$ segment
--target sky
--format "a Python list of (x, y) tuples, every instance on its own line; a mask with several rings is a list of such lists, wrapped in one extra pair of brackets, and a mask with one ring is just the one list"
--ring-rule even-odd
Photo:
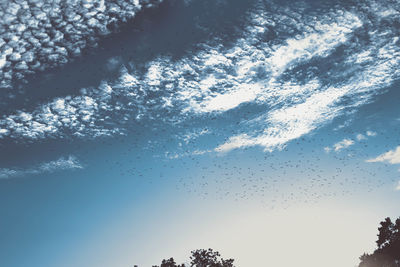
[(224, 258), (234, 258), (237, 266), (310, 267), (358, 266), (358, 256), (374, 250), (378, 224), (386, 217), (398, 218), (399, 214), (400, 182), (399, 45), (400, 5), (395, 1), (340, 1), (194, 0), (40, 1), (0, 1), (0, 207), (0, 266), (39, 266), (152, 266), (170, 257), (187, 264), (191, 250), (210, 247), (220, 252)]

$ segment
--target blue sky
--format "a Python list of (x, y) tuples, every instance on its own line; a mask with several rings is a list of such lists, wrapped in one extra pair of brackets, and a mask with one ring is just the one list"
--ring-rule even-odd
[[(151, 266), (172, 255), (184, 263), (191, 249), (211, 247), (236, 260), (238, 266), (356, 266), (359, 255), (373, 249), (379, 221), (388, 216), (397, 216), (400, 187), (399, 98), (399, 5), (391, 2), (313, 1), (193, 1), (102, 1), (97, 4), (87, 1), (71, 2), (68, 8), (57, 2), (1, 3), (9, 13), (2, 15), (0, 67), (3, 93), (0, 99), (0, 256), (3, 266)], [(336, 259), (325, 262), (334, 250)]]

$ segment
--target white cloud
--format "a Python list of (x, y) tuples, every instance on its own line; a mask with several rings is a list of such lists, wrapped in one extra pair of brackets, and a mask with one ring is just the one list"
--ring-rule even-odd
[[(334, 118), (343, 114), (343, 110), (350, 107), (356, 107), (369, 102), (374, 95), (378, 93), (380, 89), (387, 87), (399, 74), (397, 69), (393, 69), (393, 64), (399, 64), (400, 60), (400, 51), (396, 50), (393, 45), (386, 45), (381, 49), (384, 50), (382, 58), (376, 60), (375, 64), (369, 66), (359, 73), (359, 76), (354, 76), (340, 87), (320, 87), (310, 91), (320, 91), (312, 95), (304, 94), (305, 101), (303, 103), (290, 106), (271, 111), (261, 117), (266, 117), (267, 126), (263, 133), (253, 137), (245, 136), (234, 137), (215, 149), (218, 151), (257, 145), (262, 146), (267, 150), (278, 148), (290, 141), (310, 132), (320, 126), (329, 122)], [(286, 105), (290, 105), (290, 96), (286, 97), (278, 94), (282, 99)], [(346, 104), (342, 102), (343, 97), (354, 101)], [(366, 136), (375, 136), (376, 132), (368, 131)], [(392, 51), (392, 56), (390, 56), (388, 51)]]
[(201, 129), (197, 129), (193, 131), (190, 131), (183, 135), (182, 140), (187, 144), (192, 141), (200, 137), (201, 136), (208, 134), (212, 133), (211, 132), (208, 128), (203, 128)]
[(51, 136), (55, 136), (62, 135), (59, 129), (69, 129), (73, 134), (77, 135), (84, 134), (86, 126), (94, 128), (94, 117), (99, 109), (99, 105), (96, 100), (89, 96), (78, 96), (73, 98), (69, 97), (62, 98), (58, 98), (51, 102), (38, 107), (36, 110), (30, 113), (22, 112), (18, 112), (3, 119), (0, 122), (1, 127), (8, 130), (8, 132), (3, 132), (3, 136), (7, 135), (14, 138), (41, 139)]
[(221, 111), (225, 111), (230, 110), (237, 107), (241, 104), (253, 101), (257, 98), (257, 95), (263, 90), (259, 84), (240, 84), (236, 89), (226, 93), (222, 94), (217, 94), (208, 97), (197, 106), (195, 111), (206, 112)]
[(71, 155), (66, 158), (61, 158), (57, 160), (44, 163), (40, 164), (37, 168), (37, 170), (44, 172), (51, 172), (59, 170), (76, 169), (82, 169), (83, 167), (79, 162), (75, 156)]
[(356, 28), (362, 26), (362, 23), (356, 15), (351, 13), (346, 13), (338, 16), (338, 21), (330, 24), (318, 23), (314, 26), (318, 32), (313, 32), (306, 34), (303, 38), (297, 39), (289, 39), (286, 46), (281, 46), (276, 50), (272, 54), (268, 61), (271, 65), (275, 75), (280, 74), (284, 70), (293, 62), (308, 60), (317, 56), (325, 56), (336, 47), (340, 44), (346, 42), (348, 38), (348, 34), (352, 32)]
[(133, 1), (125, 0), (112, 1), (108, 0), (93, 1), (55, 0), (34, 0), (32, 1), (0, 1), (0, 17), (7, 31), (3, 31), (0, 35), (0, 87), (11, 87), (12, 79), (24, 79), (25, 75), (65, 64), (73, 58), (80, 55), (83, 49), (96, 46), (99, 38), (110, 33), (110, 25), (117, 23), (122, 23), (134, 17), (138, 11), (144, 7), (154, 6), (163, 0), (137, 0)]
[(399, 146), (393, 150), (387, 152), (378, 156), (378, 157), (372, 159), (368, 159), (367, 162), (387, 162), (391, 164), (400, 164), (400, 146)]
[(343, 140), (333, 145), (335, 151), (337, 152), (341, 150), (349, 147), (353, 145), (354, 143), (354, 141), (350, 139), (343, 139)]
[(263, 147), (267, 150), (272, 150), (276, 148), (280, 148), (288, 142), (310, 132), (315, 129), (321, 124), (332, 119), (336, 113), (340, 111), (341, 107), (334, 104), (347, 92), (340, 89), (334, 88), (330, 88), (325, 91), (315, 94), (308, 98), (302, 103), (285, 108), (277, 109), (269, 113), (265, 121), (268, 126), (261, 134), (255, 137), (251, 137), (246, 134), (232, 137), (225, 143), (216, 148), (216, 151), (223, 152), (238, 148), (258, 145)]
[(240, 135), (234, 136), (230, 138), (227, 142), (221, 145), (216, 148), (215, 149), (216, 152), (227, 152), (234, 149), (246, 147), (249, 147), (257, 145), (262, 145), (260, 140), (256, 138), (251, 137), (246, 134), (242, 134)]
[[(389, 85), (399, 73), (390, 66), (399, 62), (398, 51), (393, 44), (385, 44), (380, 48), (382, 52), (380, 58), (363, 70), (357, 70), (359, 76), (353, 76), (346, 82), (342, 82), (337, 86), (322, 86), (317, 78), (302, 85), (292, 82), (278, 82), (279, 77), (283, 72), (302, 61), (306, 61), (314, 57), (327, 56), (336, 46), (347, 42), (348, 36), (356, 28), (363, 24), (354, 14), (343, 12), (334, 23), (317, 23), (318, 32), (310, 32), (297, 39), (290, 39), (283, 45), (276, 49), (265, 47), (261, 51), (247, 47), (254, 57), (247, 57), (246, 53), (240, 46), (233, 49), (226, 55), (233, 62), (232, 55), (240, 55), (237, 72), (237, 76), (230, 76), (226, 79), (234, 80), (228, 90), (224, 90), (222, 94), (214, 93), (203, 96), (205, 91), (196, 94), (191, 86), (190, 93), (185, 91), (185, 97), (190, 98), (190, 107), (197, 112), (224, 111), (238, 107), (242, 103), (251, 102), (266, 103), (271, 106), (268, 111), (257, 119), (252, 121), (265, 125), (262, 133), (246, 133), (231, 137), (228, 141), (218, 146), (215, 150), (221, 152), (251, 146), (261, 146), (268, 150), (280, 148), (290, 141), (308, 133), (329, 122), (334, 118), (343, 114), (344, 110), (350, 107), (356, 107), (370, 101), (371, 97), (381, 89)], [(236, 80), (240, 85), (242, 80), (250, 81), (256, 76), (255, 71), (259, 69), (265, 69), (269, 76), (262, 82), (257, 81), (257, 86), (250, 86), (247, 90), (237, 90)], [(355, 141), (345, 140), (333, 148), (338, 151), (353, 144)], [(356, 56), (350, 62), (356, 64), (362, 64)], [(341, 101), (345, 98), (354, 100), (346, 104)], [(373, 136), (374, 132), (368, 131), (366, 136)], [(238, 91), (246, 97), (237, 97)], [(256, 22), (263, 21), (259, 16)], [(362, 49), (359, 53), (366, 54)], [(193, 101), (194, 96), (199, 100)]]
[(360, 141), (368, 139), (362, 134), (357, 134), (356, 137), (357, 140)]
[(400, 181), (399, 181), (395, 189), (396, 191), (400, 191)]
[[(353, 139), (345, 138), (342, 141), (338, 142), (331, 147), (333, 148), (327, 147), (324, 148), (325, 152), (328, 152), (332, 150), (332, 149), (337, 152), (338, 152), (343, 149), (347, 148), (355, 144), (355, 142)], [(369, 138), (367, 137), (372, 137), (377, 135), (377, 133), (372, 131), (367, 131), (365, 135), (363, 134), (356, 134), (356, 140), (359, 141), (367, 140)]]
[[(272, 101), (277, 97), (281, 98), (285, 97), (285, 93), (292, 97), (297, 94), (301, 96), (304, 87), (310, 89), (309, 93), (318, 87), (304, 86), (291, 83), (282, 84), (277, 81), (280, 75), (290, 67), (315, 57), (322, 57), (326, 56), (339, 45), (347, 41), (349, 34), (356, 28), (361, 26), (361, 22), (356, 15), (349, 13), (344, 13), (333, 23), (318, 23), (314, 26), (318, 31), (308, 32), (298, 39), (288, 39), (283, 45), (271, 47), (263, 43), (260, 49), (251, 48), (252, 35), (246, 37), (248, 43), (243, 44), (244, 40), (240, 39), (237, 46), (227, 51), (220, 51), (212, 50), (208, 53), (198, 55), (200, 60), (197, 64), (206, 68), (213, 68), (221, 71), (218, 81), (210, 80), (210, 75), (199, 80), (180, 86), (183, 90), (179, 92), (179, 98), (184, 101), (188, 101), (189, 107), (185, 110), (203, 113), (226, 111), (233, 109), (244, 103), (255, 101)], [(268, 18), (257, 17), (253, 23), (264, 24)], [(259, 72), (265, 72), (266, 77), (260, 83)], [(236, 73), (227, 72), (234, 65)], [(217, 88), (224, 88), (221, 93), (215, 92)], [(318, 86), (317, 80), (308, 83)], [(257, 33), (251, 29), (253, 35)], [(199, 100), (193, 100), (194, 96)]]
[(212, 150), (201, 150), (197, 149), (193, 151), (189, 151), (182, 153), (177, 153), (165, 152), (165, 157), (169, 159), (176, 159), (185, 157), (196, 156), (203, 155), (208, 153), (212, 153), (214, 151)]
[(42, 163), (33, 167), (24, 169), (17, 168), (13, 169), (7, 168), (0, 169), (0, 179), (6, 179), (25, 176), (28, 175), (34, 175), (42, 173), (50, 173), (62, 170), (82, 169), (83, 167), (76, 157), (72, 155), (67, 156), (69, 157), (62, 157), (57, 160), (52, 161), (48, 162)]

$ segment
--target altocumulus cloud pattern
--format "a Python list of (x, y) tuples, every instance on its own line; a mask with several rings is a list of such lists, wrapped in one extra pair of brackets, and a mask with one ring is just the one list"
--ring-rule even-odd
[[(161, 55), (142, 66), (137, 66), (134, 59), (119, 66), (118, 78), (103, 79), (98, 87), (78, 88), (80, 93), (52, 99), (28, 110), (16, 110), (0, 119), (0, 138), (23, 142), (54, 138), (93, 138), (104, 136), (124, 134), (130, 121), (160, 121), (171, 125), (175, 125), (198, 118), (209, 120), (232, 114), (243, 114), (238, 121), (233, 121), (225, 141), (205, 151), (225, 152), (238, 148), (257, 146), (269, 151), (282, 148), (288, 143), (371, 101), (372, 97), (381, 93), (398, 78), (400, 58), (399, 39), (399, 16), (400, 4), (388, 1), (365, 1), (357, 4), (322, 7), (308, 11), (306, 6), (298, 4), (282, 9), (275, 1), (255, 1), (241, 25), (235, 29), (235, 39), (227, 41), (226, 36), (215, 34), (208, 40), (197, 44), (190, 52), (179, 58)], [(2, 4), (5, 18), (1, 38), (2, 45), (1, 65), (3, 86), (10, 86), (13, 78), (23, 79), (25, 74), (66, 63), (88, 45), (93, 46), (99, 37), (110, 32), (110, 25), (117, 25), (133, 17), (140, 8), (154, 5), (156, 1), (74, 1), (68, 2), (16, 1)], [(252, 117), (245, 116), (246, 111), (252, 107)], [(219, 0), (220, 6), (229, 3)], [(83, 9), (70, 9), (76, 5)], [(211, 133), (211, 129), (204, 132), (205, 135)]]
[(95, 47), (100, 36), (108, 35), (118, 25), (134, 17), (139, 10), (146, 7), (150, 7), (159, 2), (158, 0), (111, 1), (73, 0), (60, 0), (52, 1), (32, 0), (24, 1), (18, 0), (14, 1), (0, 1), (0, 15), (1, 19), (0, 30), (0, 45), (1, 49), (0, 66), (0, 86), (4, 88), (10, 87), (13, 80), (23, 80), (27, 74), (30, 74), (67, 63), (72, 58), (80, 55), (83, 49)]

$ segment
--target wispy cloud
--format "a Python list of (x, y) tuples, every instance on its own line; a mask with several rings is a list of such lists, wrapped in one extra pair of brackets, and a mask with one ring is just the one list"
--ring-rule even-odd
[(207, 154), (213, 152), (213, 150), (197, 150), (199, 149), (192, 151), (188, 151), (181, 153), (175, 153), (167, 152), (165, 153), (165, 157), (169, 159), (176, 159), (185, 157), (198, 156)]
[(346, 138), (341, 141), (333, 145), (335, 151), (337, 152), (341, 150), (349, 147), (353, 145), (354, 143), (354, 141), (350, 139), (349, 139)]
[(378, 134), (376, 132), (368, 130), (363, 134), (359, 133), (355, 135), (355, 139), (348, 138), (344, 138), (344, 139), (334, 144), (330, 147), (324, 147), (324, 151), (328, 153), (333, 150), (336, 152), (340, 152), (340, 151), (356, 144), (356, 140), (357, 141), (359, 142), (368, 140), (369, 137), (374, 137)]
[(357, 141), (360, 141), (368, 139), (367, 138), (365, 135), (361, 134), (357, 134), (356, 137)]
[(22, 177), (28, 175), (34, 175), (42, 173), (50, 173), (62, 170), (82, 169), (83, 167), (76, 157), (72, 155), (66, 157), (62, 157), (57, 160), (42, 163), (38, 165), (28, 168), (24, 169), (18, 168), (6, 168), (0, 169), (0, 179), (6, 179), (18, 177)]
[(400, 164), (400, 146), (398, 146), (398, 147), (385, 153), (378, 156), (376, 158), (368, 159), (367, 162), (387, 162), (391, 164)]
[(400, 181), (399, 181), (395, 189), (396, 191), (400, 191)]
[(203, 129), (198, 129), (190, 131), (184, 134), (182, 138), (185, 143), (188, 144), (189, 142), (193, 142), (193, 141), (201, 136), (206, 135), (211, 133), (211, 131), (207, 128), (201, 128)]
[(305, 102), (285, 108), (275, 110), (269, 113), (265, 121), (268, 126), (260, 136), (252, 137), (246, 134), (232, 137), (225, 143), (215, 149), (219, 152), (226, 152), (235, 148), (248, 147), (258, 145), (263, 147), (267, 150), (271, 150), (278, 147), (278, 148), (290, 141), (310, 132), (319, 126), (319, 124), (333, 118), (335, 114), (342, 108), (335, 106), (335, 102), (339, 99), (343, 92), (335, 88), (331, 88), (326, 91), (315, 94), (308, 98)]

